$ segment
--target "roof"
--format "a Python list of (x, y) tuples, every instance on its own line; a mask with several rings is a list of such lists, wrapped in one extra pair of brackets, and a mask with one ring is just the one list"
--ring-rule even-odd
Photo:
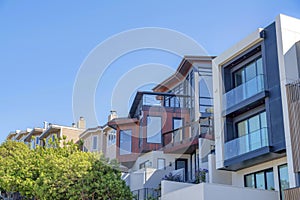
[(136, 118), (131, 118), (125, 117), (127, 118), (116, 118), (110, 121), (109, 121), (107, 125), (112, 128), (115, 129), (117, 129), (117, 126), (120, 125), (134, 123), (138, 122), (138, 119)]
[(88, 134), (88, 133), (92, 133), (101, 130), (99, 131), (103, 130), (103, 127), (101, 126), (97, 126), (95, 127), (86, 129), (86, 130), (78, 136), (81, 138)]
[(146, 95), (163, 96), (169, 96), (184, 97), (188, 97), (187, 95), (183, 95), (170, 93), (160, 92), (153, 92), (143, 91), (139, 91), (137, 92), (130, 109), (129, 113), (129, 117), (134, 118), (135, 113), (137, 108), (138, 108), (139, 105), (141, 100), (143, 100), (143, 96)]
[(7, 137), (6, 139), (9, 140), (13, 137), (17, 135), (19, 133), (15, 131), (11, 132), (10, 132)]
[(200, 61), (210, 61), (216, 57), (214, 56), (184, 56), (175, 73), (159, 84), (152, 89), (153, 91), (158, 92), (163, 92), (169, 90), (172, 86), (173, 85), (179, 82), (183, 79), (193, 66), (193, 62)]
[(40, 137), (40, 139), (45, 138), (47, 136), (52, 133), (56, 133), (56, 132), (61, 130), (63, 128), (72, 129), (70, 130), (79, 131), (81, 130), (84, 131), (84, 129), (75, 128), (75, 127), (64, 126), (51, 124), (50, 126), (49, 124), (49, 128), (45, 130), (44, 131)]
[(16, 140), (20, 140), (23, 136), (28, 134), (33, 130), (31, 129), (25, 129), (27, 130), (23, 130), (18, 133), (15, 138)]
[(32, 136), (41, 135), (43, 133), (44, 129), (43, 128), (39, 128), (37, 127), (35, 128), (30, 132), (29, 133), (24, 139), (25, 142), (30, 142), (30, 141), (32, 137)]

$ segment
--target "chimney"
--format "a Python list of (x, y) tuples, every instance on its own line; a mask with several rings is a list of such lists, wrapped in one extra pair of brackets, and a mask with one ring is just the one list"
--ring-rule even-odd
[(112, 111), (111, 109), (110, 114), (108, 117), (108, 121), (110, 121), (118, 117), (117, 114), (117, 112), (113, 110)]
[(85, 129), (86, 127), (86, 122), (84, 118), (85, 117), (80, 117), (79, 121), (77, 123), (77, 128), (81, 129)]

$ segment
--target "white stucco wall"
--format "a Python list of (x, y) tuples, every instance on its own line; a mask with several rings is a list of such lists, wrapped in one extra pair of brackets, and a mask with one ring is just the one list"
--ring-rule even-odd
[(261, 41), (260, 33), (263, 29), (257, 29), (257, 30), (224, 52), (213, 60), (213, 87), (214, 109), (214, 127), (215, 139), (216, 161), (216, 168), (224, 168), (224, 131), (223, 133), (224, 125), (224, 120), (222, 116), (222, 104), (223, 100), (222, 98), (223, 94), (223, 90), (222, 71), (221, 69), (222, 65), (230, 60), (253, 46)]

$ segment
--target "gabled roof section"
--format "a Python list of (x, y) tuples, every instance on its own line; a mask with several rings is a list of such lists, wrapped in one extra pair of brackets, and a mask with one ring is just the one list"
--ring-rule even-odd
[(9, 133), (6, 139), (6, 140), (10, 140), (18, 134), (18, 131), (13, 131)]
[(33, 130), (28, 128), (25, 130), (23, 130), (18, 133), (15, 137), (16, 140), (19, 140), (21, 139), (26, 135), (28, 134)]
[(44, 131), (44, 129), (42, 128), (37, 127), (33, 129), (24, 139), (25, 142), (30, 142), (30, 141), (32, 137), (32, 136), (36, 136), (41, 135)]
[(117, 126), (120, 125), (135, 123), (139, 122), (138, 121), (138, 119), (136, 118), (131, 118), (125, 117), (127, 118), (123, 117), (125, 118), (116, 118), (110, 121), (109, 121), (107, 125), (112, 128), (115, 129), (117, 129)]
[(179, 82), (182, 81), (187, 74), (193, 66), (193, 63), (199, 61), (210, 61), (216, 57), (214, 56), (184, 56), (175, 73), (169, 77), (161, 83), (156, 86), (152, 89), (155, 92), (165, 92), (167, 91)]
[(86, 130), (78, 136), (81, 138), (87, 135), (87, 134), (92, 133), (98, 131), (103, 131), (103, 127), (101, 126), (97, 126), (95, 127), (86, 129)]

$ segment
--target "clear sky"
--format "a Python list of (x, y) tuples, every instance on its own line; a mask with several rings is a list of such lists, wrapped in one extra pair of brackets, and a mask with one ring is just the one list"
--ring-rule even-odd
[[(115, 34), (129, 29), (145, 27), (159, 27), (173, 29), (181, 32), (191, 37), (204, 47), (210, 55), (217, 55), (225, 50), (259, 27), (264, 27), (273, 21), (280, 12), (300, 19), (300, 0), (253, 0), (249, 1), (233, 0), (226, 0), (164, 1), (159, 0), (143, 1), (96, 1), (53, 0), (49, 1), (31, 0), (26, 1), (8, 0), (0, 0), (0, 86), (1, 90), (0, 119), (0, 142), (4, 140), (6, 135), (13, 130), (29, 127), (42, 126), (43, 121), (66, 125), (70, 125), (74, 120), (72, 110), (72, 95), (75, 78), (80, 66), (91, 50), (102, 41)], [(175, 69), (181, 60), (177, 57), (166, 52), (146, 50), (142, 52), (135, 52), (127, 55), (114, 62), (111, 72), (106, 75), (105, 81), (100, 82), (96, 94), (96, 103), (95, 107), (100, 125), (104, 124), (111, 109), (111, 91), (115, 83), (122, 74), (133, 67), (146, 63), (155, 62), (171, 66)], [(88, 122), (88, 126), (95, 126)]]

